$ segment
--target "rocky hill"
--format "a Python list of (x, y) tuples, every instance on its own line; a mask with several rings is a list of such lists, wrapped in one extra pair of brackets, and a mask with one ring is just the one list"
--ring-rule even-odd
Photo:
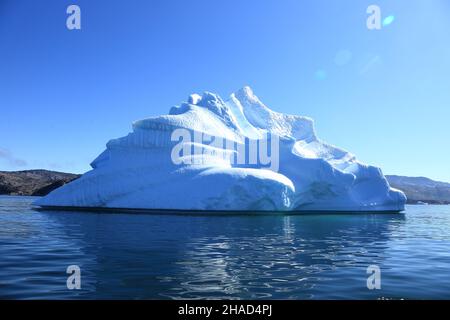
[(402, 190), (408, 196), (408, 203), (413, 204), (422, 202), (432, 204), (450, 204), (450, 183), (436, 181), (423, 177), (410, 177), (391, 175), (386, 177), (392, 187)]
[(0, 171), (0, 195), (23, 195), (42, 196), (47, 194), (53, 190), (79, 177), (81, 175), (74, 174), (42, 170), (27, 170), (25, 171), (13, 171), (15, 172)]

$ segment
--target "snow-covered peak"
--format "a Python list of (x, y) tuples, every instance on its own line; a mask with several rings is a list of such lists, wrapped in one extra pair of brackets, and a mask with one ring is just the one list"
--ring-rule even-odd
[(259, 104), (262, 106), (264, 106), (260, 101), (258, 97), (254, 94), (254, 92), (251, 87), (247, 86), (244, 86), (244, 87), (237, 91), (232, 95), (236, 96), (239, 100), (243, 101), (247, 101), (254, 104)]
[(216, 115), (231, 129), (237, 129), (236, 123), (234, 120), (232, 113), (226, 103), (222, 99), (219, 95), (209, 92), (204, 92), (201, 98), (196, 105), (200, 107), (204, 107)]
[(207, 92), (204, 92), (201, 98), (196, 104), (197, 106), (204, 107), (216, 114), (221, 115), (224, 111), (226, 108), (225, 104), (221, 97), (217, 94), (206, 91)]
[(196, 105), (201, 101), (202, 97), (198, 94), (194, 93), (195, 94), (191, 94), (188, 99), (188, 103), (194, 105)]
[[(231, 134), (238, 134), (244, 137), (255, 138), (260, 138), (267, 133), (278, 135), (279, 137), (297, 140), (303, 140), (309, 143), (317, 140), (314, 128), (313, 120), (307, 117), (285, 114), (273, 111), (269, 108), (257, 97), (249, 86), (246, 86), (231, 95), (229, 99), (225, 102), (219, 95), (209, 92), (204, 92), (201, 96), (197, 94), (193, 94), (188, 97), (187, 101), (178, 106), (172, 107), (168, 115), (150, 118), (135, 122), (134, 128), (138, 127), (142, 128), (154, 123), (166, 123), (173, 127), (184, 127), (189, 129), (198, 130), (201, 126), (203, 129), (207, 125), (218, 122), (222, 122), (221, 129), (213, 130), (216, 132), (235, 131)], [(226, 127), (225, 131), (222, 127)]]
[(254, 93), (250, 87), (246, 86), (245, 87), (232, 94), (230, 100), (240, 105), (243, 113), (248, 122), (254, 127), (260, 129), (265, 130), (280, 137), (293, 138), (297, 140), (303, 140), (312, 141), (316, 140), (313, 120), (308, 117), (289, 115), (273, 111), (264, 104), (260, 100)]

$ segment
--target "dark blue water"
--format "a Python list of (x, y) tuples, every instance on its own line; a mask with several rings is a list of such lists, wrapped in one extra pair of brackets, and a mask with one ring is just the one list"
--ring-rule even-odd
[[(25, 299), (44, 298), (71, 299), (76, 298), (185, 299), (213, 298), (240, 299), (305, 299), (450, 298), (450, 206), (409, 206), (405, 214), (319, 215), (293, 216), (274, 215), (254, 216), (197, 216), (89, 213), (44, 211), (40, 212), (32, 210), (30, 204), (34, 199), (27, 197), (0, 197), (0, 298)], [(66, 268), (70, 265), (78, 265), (81, 269), (81, 290), (68, 290)], [(370, 265), (379, 265), (381, 272), (381, 290), (368, 290), (366, 269)]]

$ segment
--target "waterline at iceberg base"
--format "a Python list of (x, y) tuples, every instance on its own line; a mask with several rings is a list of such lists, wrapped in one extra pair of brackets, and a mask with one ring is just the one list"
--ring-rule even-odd
[[(310, 118), (273, 112), (257, 98), (249, 87), (244, 87), (224, 101), (218, 95), (207, 92), (200, 96), (195, 94), (190, 96), (187, 102), (171, 109), (169, 114), (137, 121), (133, 125), (133, 132), (124, 137), (108, 141), (106, 150), (91, 163), (93, 169), (78, 179), (57, 189), (33, 204), (46, 208), (164, 210), (201, 211), (287, 211), (295, 212), (330, 211), (372, 212), (377, 211), (402, 211), (407, 198), (401, 191), (391, 188), (379, 168), (361, 163), (350, 153), (321, 141), (316, 135), (313, 122)], [(262, 161), (240, 163), (232, 160), (240, 157), (247, 160), (252, 156), (239, 154), (240, 150), (248, 151), (251, 141), (264, 140), (269, 135), (276, 138), (276, 146), (272, 140), (266, 142), (271, 145), (270, 157), (276, 168)], [(179, 139), (174, 141), (173, 133), (180, 129), (197, 136), (221, 138), (241, 146), (235, 150), (224, 150), (205, 139), (201, 142)], [(194, 149), (201, 150), (204, 155), (195, 161), (183, 161), (183, 151), (190, 151)], [(173, 161), (174, 150), (178, 150), (182, 161)]]

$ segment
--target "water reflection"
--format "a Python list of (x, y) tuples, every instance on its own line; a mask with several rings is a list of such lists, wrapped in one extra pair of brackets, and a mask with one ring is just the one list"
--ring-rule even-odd
[[(250, 216), (174, 216), (150, 215), (96, 214), (41, 212), (61, 226), (61, 230), (71, 237), (80, 237), (86, 246), (82, 249), (85, 255), (96, 261), (92, 271), (95, 276), (95, 293), (87, 293), (99, 297), (117, 298), (132, 295), (138, 298), (168, 298), (175, 299), (226, 298), (230, 299), (285, 298), (305, 299), (320, 296), (337, 286), (365, 288), (365, 268), (370, 264), (382, 264), (390, 235), (404, 222), (404, 215), (362, 215)], [(353, 275), (346, 279), (346, 273)]]
[[(421, 206), (408, 207), (407, 214), (313, 215), (294, 216), (274, 215), (253, 216), (181, 215), (103, 214), (81, 212), (33, 211), (30, 206), (31, 199), (0, 196), (0, 298), (70, 298), (195, 299), (206, 298), (251, 299), (265, 298), (278, 299), (403, 298), (450, 298), (450, 250), (450, 206)], [(73, 264), (80, 265), (82, 272), (82, 291), (71, 291), (66, 288), (66, 267)], [(366, 267), (373, 264), (379, 265), (382, 271), (382, 290), (369, 291), (366, 286)]]
[[(35, 214), (30, 208), (30, 203), (36, 199), (32, 197), (0, 197), (0, 298), (28, 299), (37, 298), (58, 298), (63, 296), (74, 298), (81, 296), (82, 292), (67, 290), (66, 283), (67, 276), (66, 267), (72, 264), (80, 264), (86, 271), (86, 275), (90, 274), (91, 265), (96, 261), (94, 256), (86, 260), (84, 249), (87, 245), (82, 234), (78, 233), (78, 237), (60, 231), (66, 229), (73, 229), (74, 225), (63, 225), (47, 214)], [(85, 292), (94, 291), (89, 281), (84, 282)]]
[[(404, 221), (404, 217), (400, 215), (381, 217), (384, 222), (370, 216), (365, 217), (343, 216), (313, 217), (315, 216), (299, 217), (295, 216), (275, 217), (240, 218), (238, 231), (228, 227), (228, 223), (220, 222), (223, 227), (219, 235), (215, 235), (192, 238), (186, 244), (184, 255), (180, 257), (178, 263), (183, 268), (178, 277), (171, 277), (171, 281), (178, 284), (175, 289), (163, 294), (173, 298), (184, 298), (193, 299), (206, 297), (213, 298), (293, 298), (297, 299), (312, 298), (340, 285), (360, 287), (360, 292), (365, 286), (365, 270), (369, 264), (382, 264), (384, 259), (383, 254), (386, 248), (390, 230)], [(334, 272), (339, 268), (344, 268), (360, 274), (360, 279), (349, 279), (344, 285), (341, 272)]]

